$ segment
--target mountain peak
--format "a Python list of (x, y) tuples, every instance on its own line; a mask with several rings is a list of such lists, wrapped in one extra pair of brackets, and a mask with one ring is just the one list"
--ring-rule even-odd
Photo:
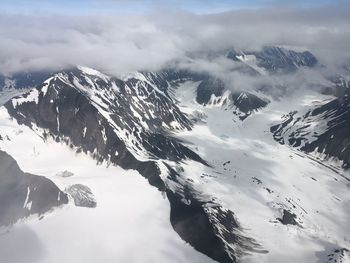
[(108, 82), (110, 79), (110, 77), (99, 71), (95, 69), (88, 67), (79, 65), (78, 64), (77, 69), (83, 73), (91, 76), (95, 76), (99, 78), (105, 80), (103, 81)]

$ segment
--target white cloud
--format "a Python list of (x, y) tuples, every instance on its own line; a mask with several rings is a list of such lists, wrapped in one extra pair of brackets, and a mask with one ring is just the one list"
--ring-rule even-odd
[(257, 49), (264, 45), (286, 45), (304, 49), (309, 49), (328, 63), (340, 62), (350, 54), (350, 24), (349, 9), (339, 7), (311, 9), (269, 9), (241, 10), (209, 15), (196, 15), (188, 12), (178, 11), (160, 11), (145, 15), (101, 16), (79, 16), (49, 15), (42, 17), (4, 14), (0, 15), (0, 30), (1, 34), (0, 51), (0, 71), (6, 73), (22, 70), (53, 68), (58, 68), (73, 64), (82, 64), (101, 69), (109, 73), (117, 75), (136, 70), (156, 70), (173, 60), (184, 60), (189, 53), (215, 51), (233, 47), (240, 49)]

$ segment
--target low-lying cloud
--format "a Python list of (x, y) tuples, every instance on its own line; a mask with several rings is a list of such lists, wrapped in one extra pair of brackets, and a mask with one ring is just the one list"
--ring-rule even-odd
[[(300, 9), (295, 8), (240, 10), (214, 14), (200, 15), (182, 11), (161, 10), (142, 15), (90, 16), (74, 16), (52, 15), (42, 16), (5, 14), (1, 14), (0, 19), (0, 72), (7, 74), (24, 70), (58, 69), (70, 65), (80, 64), (100, 69), (114, 75), (120, 75), (131, 71), (142, 70), (157, 70), (174, 61), (188, 61), (189, 54), (204, 53), (220, 51), (230, 48), (245, 50), (256, 50), (266, 45), (276, 45), (289, 46), (295, 49), (310, 50), (315, 53), (322, 62), (333, 65), (340, 64), (350, 57), (350, 22), (349, 9), (347, 5), (338, 5), (320, 8)], [(202, 58), (192, 64), (199, 68), (211, 66), (206, 60)]]

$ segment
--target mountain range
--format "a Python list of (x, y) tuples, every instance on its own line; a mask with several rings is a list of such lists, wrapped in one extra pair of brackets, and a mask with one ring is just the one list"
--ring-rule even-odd
[[(84, 221), (96, 242), (107, 242), (101, 254), (107, 263), (116, 260), (134, 262), (146, 261), (177, 262), (195, 262), (348, 262), (350, 258), (349, 203), (350, 173), (349, 93), (350, 79), (345, 73), (332, 73), (309, 51), (299, 52), (280, 47), (265, 47), (260, 51), (240, 51), (232, 49), (211, 56), (223, 58), (234, 64), (232, 75), (256, 80), (250, 89), (232, 85), (230, 79), (203, 71), (174, 66), (155, 72), (135, 72), (119, 78), (85, 66), (76, 66), (55, 72), (22, 72), (9, 76), (0, 76), (0, 223), (8, 231), (0, 239), (0, 246), (21, 239), (23, 225), (32, 227), (43, 244), (59, 243), (56, 251), (66, 251), (71, 244), (77, 249), (69, 250), (75, 262), (86, 262), (90, 244), (76, 245), (87, 229), (69, 224), (70, 220), (75, 223)], [(38, 258), (44, 262), (60, 262), (64, 259), (50, 249)], [(58, 233), (75, 227), (72, 235), (66, 239)], [(300, 72), (317, 78), (298, 80)], [(9, 262), (22, 261), (8, 253)], [(148, 183), (130, 181), (144, 177)], [(113, 250), (113, 244), (124, 249)], [(97, 234), (100, 230), (108, 239)], [(124, 225), (116, 229), (114, 224)], [(160, 235), (155, 238), (151, 231)], [(116, 218), (125, 218), (118, 223)]]

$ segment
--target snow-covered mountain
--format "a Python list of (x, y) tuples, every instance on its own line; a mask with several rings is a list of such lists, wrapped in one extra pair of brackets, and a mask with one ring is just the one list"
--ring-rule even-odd
[(198, 85), (196, 93), (196, 101), (201, 104), (208, 106), (220, 106), (234, 111), (234, 114), (242, 120), (246, 118), (254, 112), (266, 106), (270, 102), (266, 98), (255, 95), (250, 92), (238, 91), (231, 91), (225, 87), (225, 84), (220, 79), (206, 78)]
[[(90, 68), (80, 67), (53, 74), (35, 87), (12, 96), (0, 109), (0, 149), (13, 157), (23, 171), (46, 176), (62, 190), (55, 189), (68, 198), (59, 203), (51, 204), (50, 208), (61, 206), (39, 222), (33, 217), (15, 225), (0, 243), (5, 244), (18, 238), (22, 224), (30, 226), (38, 233), (42, 242), (52, 242), (55, 231), (43, 234), (53, 224), (66, 226), (71, 217), (74, 222), (86, 220), (94, 237), (107, 245), (103, 251), (105, 262), (142, 260), (169, 262), (200, 262), (273, 262), (347, 262), (350, 238), (347, 223), (349, 219), (349, 174), (346, 169), (349, 161), (347, 126), (348, 106), (347, 85), (342, 85), (342, 97), (335, 97), (336, 92), (322, 93), (314, 89), (300, 89), (281, 97), (276, 98), (260, 87), (246, 91), (230, 88), (225, 81), (205, 73), (200, 74), (186, 70), (167, 69), (160, 72), (138, 72), (117, 79)], [(291, 74), (303, 67), (311, 69), (317, 66), (317, 59), (309, 52), (297, 52), (279, 48), (266, 48), (256, 53), (230, 51), (226, 56), (242, 66), (235, 69), (250, 76), (259, 75), (275, 80), (281, 74)], [(120, 232), (109, 218), (115, 219), (117, 213), (122, 223), (130, 221), (128, 227), (145, 233), (143, 238), (135, 230), (130, 237), (108, 233), (108, 240), (98, 235), (98, 228), (90, 225), (105, 220), (106, 227)], [(135, 243), (140, 257), (130, 255), (131, 247), (124, 244), (118, 253), (108, 246), (124, 240)], [(69, 250), (76, 262), (86, 262), (77, 255), (87, 253), (87, 243), (78, 246), (76, 251)], [(61, 262), (61, 258), (51, 251), (39, 258), (44, 262)], [(133, 178), (142, 175), (154, 189), (148, 190), (147, 185), (127, 180), (123, 174)], [(147, 227), (147, 220), (159, 237), (155, 237), (149, 230), (137, 228), (138, 224)], [(78, 237), (87, 229), (80, 225), (71, 231)], [(330, 83), (330, 89), (339, 86), (339, 82), (328, 78), (326, 84)], [(179, 236), (172, 235), (166, 222), (169, 218), (172, 227)], [(156, 189), (169, 201), (168, 206), (163, 202), (160, 194), (155, 199)], [(122, 211), (114, 202), (126, 202)], [(189, 246), (180, 242), (178, 236), (182, 238)], [(67, 246), (61, 245), (61, 251), (67, 250)], [(152, 243), (143, 239), (155, 238)], [(146, 251), (153, 247), (155, 254)], [(42, 213), (34, 209), (30, 214)], [(125, 189), (117, 188), (120, 183)], [(191, 250), (190, 246), (203, 255)], [(15, 219), (24, 218), (22, 214)]]
[(349, 149), (349, 137), (348, 133), (349, 125), (349, 81), (340, 77), (334, 79), (333, 93), (337, 96), (318, 96), (321, 98), (306, 104), (301, 108), (292, 110), (287, 114), (283, 116), (280, 123), (271, 127), (271, 131), (276, 141), (282, 144), (288, 144), (322, 160), (334, 161), (345, 168), (349, 167), (350, 158)]
[(245, 52), (233, 50), (228, 51), (226, 57), (235, 61), (240, 61), (248, 65), (254, 69), (258, 72), (262, 72), (264, 71), (275, 74), (278, 73), (288, 73), (295, 72), (298, 68), (302, 67), (306, 67), (310, 68), (316, 66), (318, 62), (317, 58), (313, 54), (308, 51), (298, 52), (281, 47), (277, 47), (265, 46), (261, 51)]

